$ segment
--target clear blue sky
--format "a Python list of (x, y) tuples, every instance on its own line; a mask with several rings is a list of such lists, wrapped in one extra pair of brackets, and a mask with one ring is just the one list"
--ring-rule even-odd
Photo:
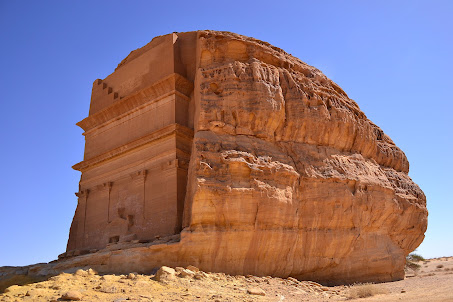
[(410, 176), (424, 191), (428, 199), (429, 225), (424, 242), (417, 251), (427, 257), (453, 255), (452, 141), (453, 37), (453, 1), (167, 1), (0, 1), (0, 135), (0, 265), (22, 265), (53, 260), (65, 250), (70, 225), (76, 205), (74, 192), (78, 191), (79, 173), (70, 167), (83, 159), (84, 141), (81, 130), (74, 124), (88, 115), (92, 81), (106, 77), (130, 51), (146, 44), (155, 36), (175, 32), (202, 29), (226, 30), (261, 39), (281, 48), (322, 71), (345, 90), (371, 120), (383, 129), (405, 152), (410, 162)]

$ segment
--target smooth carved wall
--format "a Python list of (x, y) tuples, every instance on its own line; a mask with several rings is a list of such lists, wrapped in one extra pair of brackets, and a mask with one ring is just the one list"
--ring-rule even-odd
[(150, 44), (133, 52), (104, 80), (97, 79), (93, 85), (89, 116), (77, 124), (83, 128), (86, 142), (84, 160), (73, 167), (82, 172), (78, 194), (78, 204), (71, 227), (67, 250), (68, 254), (76, 254), (95, 249), (101, 249), (112, 243), (137, 240), (148, 241), (157, 237), (180, 233), (182, 226), (183, 207), (187, 181), (187, 171), (193, 136), (193, 109), (191, 104), (193, 95), (193, 75), (186, 72), (186, 66), (195, 64), (189, 60), (194, 60), (194, 51), (189, 49), (189, 43), (196, 35), (189, 33), (184, 36), (185, 45), (174, 34), (155, 38)]

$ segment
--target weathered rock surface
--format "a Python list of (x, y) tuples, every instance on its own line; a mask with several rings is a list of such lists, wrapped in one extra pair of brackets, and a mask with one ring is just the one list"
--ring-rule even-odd
[(200, 65), (195, 87), (199, 89), (199, 108), (188, 179), (183, 237), (181, 243), (194, 241), (200, 256), (198, 264), (202, 269), (226, 271), (245, 274), (291, 276), (330, 283), (361, 281), (385, 281), (401, 279), (404, 275), (405, 256), (423, 241), (427, 221), (426, 200), (422, 191), (408, 176), (409, 165), (405, 155), (381, 129), (372, 123), (352, 100), (341, 89), (318, 70), (274, 47), (262, 42), (236, 35), (202, 31), (199, 35)]
[(172, 268), (164, 266), (162, 266), (157, 272), (155, 276), (156, 281), (164, 282), (172, 280), (174, 280), (176, 276), (176, 271)]
[[(303, 280), (313, 280), (328, 284), (398, 280), (404, 277), (405, 256), (422, 242), (427, 223), (426, 197), (408, 175), (409, 164), (405, 155), (379, 127), (372, 123), (342, 89), (319, 71), (280, 49), (258, 40), (226, 32), (200, 31), (195, 33), (172, 34), (173, 39), (196, 50), (193, 60), (182, 59), (186, 78), (193, 83), (188, 112), (187, 127), (194, 130), (183, 203), (178, 209), (181, 233), (169, 238), (166, 234), (149, 243), (124, 242), (119, 235), (109, 247), (87, 255), (62, 259), (48, 268), (56, 273), (78, 267), (92, 267), (99, 272), (148, 272), (161, 265), (180, 266), (194, 265), (205, 271), (285, 277), (291, 276)], [(122, 62), (119, 70), (153, 47), (152, 42), (143, 48), (133, 52)], [(81, 254), (76, 249), (62, 257)], [(143, 226), (137, 234), (147, 234)], [(70, 245), (76, 248), (77, 244), (75, 238)], [(84, 162), (83, 169), (92, 169)]]

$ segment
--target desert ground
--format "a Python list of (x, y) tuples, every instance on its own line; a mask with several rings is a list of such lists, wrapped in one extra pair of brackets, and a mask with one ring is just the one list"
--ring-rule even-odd
[(161, 268), (156, 274), (148, 275), (135, 274), (123, 275), (99, 275), (93, 270), (79, 270), (73, 274), (64, 273), (41, 282), (21, 286), (13, 285), (6, 289), (5, 293), (0, 295), (0, 301), (112, 301), (116, 302), (127, 301), (245, 301), (428, 301), (453, 301), (453, 257), (442, 257), (418, 262), (421, 267), (416, 271), (409, 271), (404, 280), (393, 282), (377, 284), (359, 284), (344, 286), (327, 287), (311, 281), (299, 281), (291, 277), (286, 279), (269, 277), (245, 276), (231, 276), (220, 273), (203, 272), (194, 267), (182, 268)]

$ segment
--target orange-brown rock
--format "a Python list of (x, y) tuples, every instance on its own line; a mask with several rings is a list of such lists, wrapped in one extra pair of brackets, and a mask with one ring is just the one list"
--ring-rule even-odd
[[(422, 242), (427, 223), (426, 199), (422, 191), (408, 176), (409, 164), (405, 155), (379, 127), (372, 123), (342, 89), (319, 71), (280, 49), (258, 40), (227, 32), (199, 31), (186, 33), (175, 33), (153, 39), (149, 44), (131, 53), (109, 77), (94, 82), (89, 116), (78, 124), (85, 130), (86, 145), (84, 161), (74, 167), (82, 172), (78, 205), (70, 233), (67, 252), (52, 269), (63, 270), (72, 267), (91, 267), (100, 272), (146, 272), (159, 265), (184, 266), (192, 264), (203, 270), (239, 274), (269, 275), (319, 281), (325, 283), (339, 283), (398, 280), (404, 277), (405, 256)], [(68, 257), (96, 251), (101, 251), (74, 258)]]

